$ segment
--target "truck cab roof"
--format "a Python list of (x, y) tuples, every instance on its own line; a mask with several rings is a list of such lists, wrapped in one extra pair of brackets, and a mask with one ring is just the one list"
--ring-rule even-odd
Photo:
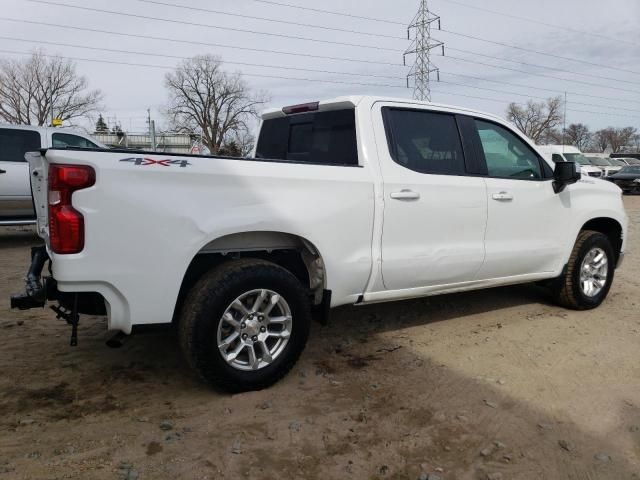
[[(353, 95), (351, 96), (343, 96), (307, 103), (303, 103), (296, 105), (287, 106), (280, 108), (276, 107), (264, 110), (262, 114), (263, 120), (286, 116), (285, 111), (289, 108), (314, 105), (314, 111), (325, 111), (354, 108), (367, 105), (371, 106), (377, 102), (388, 103), (405, 104), (415, 107), (427, 107), (439, 110), (449, 111), (491, 119), (500, 123), (507, 123), (504, 118), (486, 112), (459, 106), (423, 101), (400, 97), (389, 97), (365, 95)], [(302, 111), (288, 113), (302, 113)], [(313, 111), (311, 110), (302, 110), (305, 111)]]

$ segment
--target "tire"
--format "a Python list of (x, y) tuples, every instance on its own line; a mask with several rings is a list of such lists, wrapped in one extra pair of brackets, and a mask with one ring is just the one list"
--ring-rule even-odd
[[(594, 231), (586, 230), (580, 232), (573, 249), (564, 274), (556, 280), (552, 288), (554, 296), (558, 304), (566, 308), (577, 310), (584, 310), (596, 308), (604, 301), (610, 289), (614, 277), (615, 265), (615, 254), (610, 241), (604, 234)], [(593, 251), (603, 253), (607, 259), (606, 267), (601, 267), (592, 279), (604, 284), (600, 288), (595, 284), (593, 291), (587, 292), (589, 285), (588, 279), (586, 287), (581, 278), (583, 264), (587, 255), (591, 255)], [(606, 278), (603, 283), (602, 275), (606, 271)]]
[[(204, 380), (214, 386), (230, 392), (238, 392), (263, 389), (273, 384), (286, 375), (298, 359), (306, 344), (311, 323), (310, 302), (305, 289), (295, 276), (278, 265), (258, 259), (240, 259), (227, 262), (206, 273), (192, 288), (186, 298), (180, 315), (178, 328), (180, 345), (188, 362)], [(252, 315), (254, 301), (260, 294), (266, 296), (260, 309), (268, 313)], [(239, 334), (226, 350), (227, 360), (219, 346), (230, 340), (235, 334)], [(265, 353), (273, 344), (273, 358), (266, 358)], [(244, 345), (233, 361), (229, 360), (240, 345)], [(237, 307), (236, 299), (240, 299), (241, 308)]]

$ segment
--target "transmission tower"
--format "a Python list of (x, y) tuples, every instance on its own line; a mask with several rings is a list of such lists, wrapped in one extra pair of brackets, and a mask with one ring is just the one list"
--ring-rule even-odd
[[(407, 88), (410, 88), (410, 80), (413, 76), (414, 86), (414, 99), (425, 101), (431, 101), (431, 96), (430, 81), (434, 72), (439, 82), (439, 70), (431, 61), (431, 50), (441, 47), (443, 57), (444, 55), (444, 43), (431, 37), (432, 24), (437, 23), (438, 30), (440, 30), (440, 17), (429, 11), (427, 3), (427, 0), (421, 0), (419, 10), (408, 27), (408, 40), (412, 41), (403, 55), (403, 61), (406, 66), (406, 56), (415, 55), (414, 63), (407, 76)], [(414, 39), (410, 38), (413, 31)]]

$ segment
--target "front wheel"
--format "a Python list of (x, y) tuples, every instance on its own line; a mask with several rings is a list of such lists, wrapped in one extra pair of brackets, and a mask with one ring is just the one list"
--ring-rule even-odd
[(296, 277), (286, 270), (272, 263), (255, 259), (240, 259), (223, 264), (203, 276), (191, 290), (185, 302), (181, 315), (179, 333), (181, 346), (187, 359), (204, 380), (214, 385), (233, 392), (261, 389), (273, 384), (287, 373), (296, 362), (306, 344), (311, 320), (309, 300), (303, 287)]
[(555, 298), (561, 306), (577, 310), (583, 310), (595, 308), (603, 302), (609, 292), (614, 276), (615, 257), (613, 248), (608, 238), (600, 232), (585, 230), (580, 233), (572, 251), (565, 273), (557, 279), (552, 288)]

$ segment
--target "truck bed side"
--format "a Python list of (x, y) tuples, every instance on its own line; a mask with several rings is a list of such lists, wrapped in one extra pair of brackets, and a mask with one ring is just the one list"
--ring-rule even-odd
[(85, 223), (85, 248), (80, 254), (58, 255), (50, 251), (54, 276), (61, 291), (77, 292), (88, 291), (98, 292), (106, 299), (109, 316), (109, 329), (130, 332), (132, 324), (170, 323), (181, 284), (190, 263), (206, 245), (225, 236), (246, 232), (280, 232), (296, 236), (312, 245), (324, 261), (326, 288), (332, 290), (332, 306), (354, 302), (364, 290), (372, 268), (371, 250), (374, 210), (374, 182), (369, 168), (219, 158), (98, 151), (82, 151), (49, 149), (41, 158), (30, 158), (31, 170), (40, 170), (40, 182), (33, 186), (39, 218), (39, 232), (46, 240), (46, 177), (47, 166), (52, 163), (90, 165), (96, 170), (96, 184), (90, 188), (74, 192), (72, 200), (75, 209), (83, 214)]

